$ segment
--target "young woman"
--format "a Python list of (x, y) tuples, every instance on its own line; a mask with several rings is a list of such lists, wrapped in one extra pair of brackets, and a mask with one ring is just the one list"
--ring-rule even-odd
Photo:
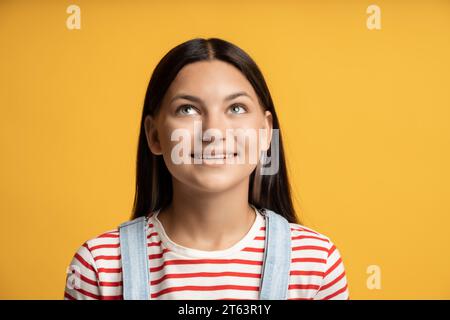
[[(270, 210), (285, 219), (290, 238), (287, 299), (348, 299), (349, 295), (344, 266), (338, 250), (328, 237), (300, 224), (293, 209), (278, 119), (269, 91), (261, 72), (253, 60), (243, 50), (229, 42), (216, 38), (203, 39), (197, 38), (178, 45), (167, 53), (155, 68), (145, 97), (137, 155), (136, 193), (132, 219), (145, 218), (146, 253), (149, 270), (149, 299), (259, 299), (264, 255), (267, 220), (265, 210)], [(79, 248), (72, 260), (65, 290), (65, 299), (124, 299), (120, 229), (116, 228), (87, 241)], [(240, 135), (228, 135), (226, 131), (238, 132), (239, 128), (257, 133), (256, 162), (250, 161), (252, 152), (251, 139), (235, 139)], [(266, 151), (270, 151), (272, 160), (277, 164), (273, 170), (264, 171)]]

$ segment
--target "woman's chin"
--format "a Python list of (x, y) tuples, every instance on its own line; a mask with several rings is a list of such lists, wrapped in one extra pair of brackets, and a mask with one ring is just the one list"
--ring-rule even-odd
[(223, 192), (231, 188), (236, 184), (231, 182), (218, 183), (212, 182), (210, 183), (202, 183), (197, 185), (198, 188), (203, 190), (204, 192), (215, 193)]
[(246, 183), (249, 177), (254, 170), (254, 166), (241, 166), (232, 170), (220, 170), (216, 168), (187, 168), (187, 170), (176, 170), (177, 168), (169, 168), (173, 177), (187, 188), (193, 192), (200, 192), (213, 193), (226, 191), (242, 183)]
[(216, 174), (208, 174), (206, 175), (200, 175), (196, 177), (189, 181), (189, 185), (193, 188), (203, 192), (215, 193), (216, 192), (223, 192), (239, 183), (240, 179), (234, 179), (230, 175)]

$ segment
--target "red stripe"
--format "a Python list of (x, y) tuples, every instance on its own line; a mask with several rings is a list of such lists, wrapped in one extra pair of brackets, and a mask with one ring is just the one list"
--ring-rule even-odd
[(119, 238), (119, 234), (117, 233), (106, 233), (104, 234), (103, 234), (97, 237), (98, 238)]
[(95, 280), (93, 280), (81, 274), (79, 274), (81, 280), (84, 282), (94, 286), (97, 286), (97, 281)]
[(104, 281), (100, 281), (99, 284), (100, 286), (109, 287), (118, 287), (123, 285), (123, 282), (121, 281), (116, 282)]
[(307, 236), (299, 235), (301, 236), (297, 236), (291, 237), (291, 240), (295, 240), (308, 239), (314, 239), (326, 242), (328, 243), (329, 241), (326, 239), (314, 236)]
[(212, 290), (216, 291), (221, 290), (240, 290), (259, 291), (259, 287), (251, 286), (228, 285), (219, 285), (215, 286), (188, 286), (172, 287), (166, 288), (156, 293), (151, 295), (153, 299), (164, 294), (172, 292), (180, 291), (184, 291), (188, 290), (193, 291), (208, 291)]
[(329, 295), (322, 299), (326, 300), (330, 299), (346, 291), (347, 287), (347, 283), (344, 287), (338, 290), (332, 294)]
[(342, 261), (340, 257), (325, 273), (324, 276), (326, 276), (334, 270), (341, 262)]
[(292, 247), (292, 249), (293, 251), (298, 250), (318, 250), (328, 252), (328, 249), (323, 247), (317, 246), (294, 246), (296, 247)]
[(300, 275), (315, 276), (319, 276), (323, 277), (324, 273), (325, 272), (315, 271), (301, 271), (295, 270), (290, 272), (290, 275)]
[(251, 252), (260, 252), (258, 253), (264, 252), (264, 248), (259, 248), (247, 247), (243, 249), (242, 250), (242, 251)]
[(319, 291), (322, 291), (327, 289), (332, 286), (339, 281), (345, 276), (345, 271), (343, 271), (339, 276), (332, 281), (328, 283), (327, 284), (322, 286)]
[(331, 255), (336, 249), (335, 245), (333, 245), (329, 250), (328, 257), (332, 256)]
[(116, 256), (112, 255), (110, 256), (104, 255), (100, 255), (95, 257), (94, 258), (95, 261), (102, 260), (120, 260), (121, 258), (121, 256), (120, 255)]
[(100, 273), (121, 273), (122, 271), (122, 269), (120, 268), (99, 268), (98, 271)]
[(148, 236), (147, 234), (147, 239), (148, 239), (154, 236), (158, 236), (158, 233), (157, 232), (154, 232), (150, 233)]
[(161, 265), (157, 267), (151, 268), (150, 269), (151, 272), (156, 272), (161, 270), (167, 265), (193, 264), (227, 264), (232, 263), (250, 265), (262, 265), (262, 261), (258, 261), (239, 259), (198, 259), (196, 260), (170, 260), (166, 261)]
[(291, 262), (311, 262), (322, 263), (326, 263), (326, 259), (314, 258), (295, 258), (291, 259)]
[(308, 285), (300, 284), (291, 284), (293, 285), (289, 285), (288, 288), (289, 290), (296, 289), (312, 289), (317, 290), (321, 287), (319, 285), (307, 284)]
[(65, 292), (64, 295), (64, 297), (70, 300), (77, 300), (69, 294), (70, 293)]
[(301, 229), (291, 228), (291, 231), (302, 231), (312, 233), (317, 235), (321, 235), (320, 234), (314, 231), (306, 229), (300, 228)]
[(94, 246), (90, 248), (91, 251), (98, 250), (96, 249), (111, 248), (119, 248), (120, 246), (120, 244), (118, 243), (116, 244), (106, 244)]
[(152, 254), (148, 255), (149, 259), (158, 259), (162, 258), (164, 253), (170, 252), (170, 250), (168, 249), (163, 249), (161, 253), (156, 254)]
[(123, 295), (118, 295), (116, 296), (101, 296), (101, 300), (123, 300)]
[(155, 246), (160, 246), (161, 245), (161, 241), (157, 242), (151, 242), (147, 244), (148, 247)]
[(92, 293), (83, 289), (79, 288), (75, 288), (76, 291), (84, 295), (85, 296), (91, 297), (91, 298), (99, 300), (102, 298), (100, 296)]
[(196, 273), (192, 273), (174, 274), (167, 274), (157, 280), (151, 281), (151, 285), (156, 285), (167, 279), (172, 278), (186, 278), (207, 277), (211, 277), (232, 276), (236, 277), (253, 278), (260, 278), (261, 274), (250, 273), (236, 272), (200, 272)]
[(76, 253), (74, 257), (83, 265), (87, 268), (94, 272), (96, 272), (95, 268), (90, 264), (86, 261), (85, 262), (84, 258), (77, 253)]

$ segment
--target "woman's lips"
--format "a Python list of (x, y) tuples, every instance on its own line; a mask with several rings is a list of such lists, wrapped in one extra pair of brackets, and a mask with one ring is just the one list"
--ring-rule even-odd
[(237, 156), (237, 153), (228, 153), (226, 154), (209, 155), (197, 154), (191, 154), (191, 157), (194, 158), (207, 160), (224, 159), (228, 159)]

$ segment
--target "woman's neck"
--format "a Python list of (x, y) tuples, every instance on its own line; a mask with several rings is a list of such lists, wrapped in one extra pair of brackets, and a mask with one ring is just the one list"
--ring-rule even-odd
[(158, 219), (162, 224), (166, 233), (171, 240), (180, 245), (198, 250), (211, 251), (227, 249), (236, 243), (245, 236), (253, 224), (256, 218), (256, 214), (253, 208), (248, 204), (248, 195), (249, 181), (248, 179), (230, 189), (216, 193), (209, 193), (191, 189), (185, 186), (173, 179), (173, 198), (170, 206), (160, 211), (158, 215)]

